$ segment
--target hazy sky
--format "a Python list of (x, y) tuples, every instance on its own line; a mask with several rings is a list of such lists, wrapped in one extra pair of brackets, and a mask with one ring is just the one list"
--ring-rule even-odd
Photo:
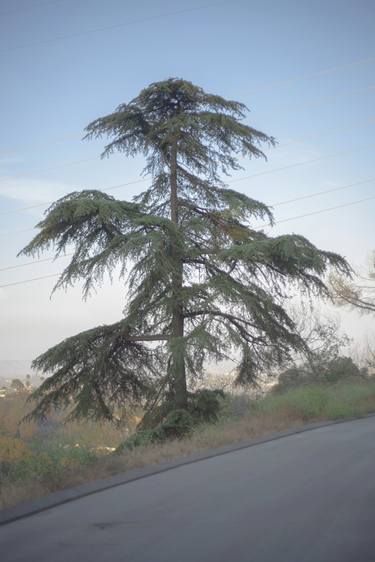
[[(98, 159), (102, 144), (81, 142), (82, 130), (87, 123), (133, 97), (148, 83), (174, 76), (186, 78), (215, 93), (245, 102), (251, 110), (248, 123), (277, 138), (280, 147), (269, 152), (268, 162), (250, 161), (237, 177), (268, 172), (233, 184), (249, 195), (271, 204), (375, 177), (374, 152), (375, 107), (375, 2), (368, 0), (294, 0), (210, 2), (187, 1), (54, 0), (0, 0), (1, 115), (0, 148), (0, 269), (30, 261), (15, 256), (33, 235), (31, 229), (42, 216), (43, 207), (19, 212), (19, 208), (53, 200), (67, 192), (92, 186), (98, 189), (139, 179), (142, 159), (128, 160), (120, 155), (105, 161)], [(81, 302), (79, 289), (49, 296), (55, 279), (47, 279), (0, 289), (0, 359), (29, 359), (66, 336), (95, 325), (118, 320), (127, 298), (120, 284), (106, 285), (85, 303)], [(374, 225), (375, 200), (281, 223), (275, 227), (273, 233), (300, 232), (321, 247), (342, 253), (356, 266), (365, 267), (375, 246)], [(344, 190), (275, 207), (275, 218), (281, 220), (347, 203), (375, 195), (375, 180)], [(0, 285), (60, 272), (62, 261), (45, 263), (0, 272)], [(354, 336), (368, 331), (369, 321), (355, 314), (345, 315), (344, 326)], [(128, 198), (142, 190), (142, 184), (133, 184), (112, 192), (122, 198)], [(309, 163), (272, 172), (281, 167), (316, 159)]]

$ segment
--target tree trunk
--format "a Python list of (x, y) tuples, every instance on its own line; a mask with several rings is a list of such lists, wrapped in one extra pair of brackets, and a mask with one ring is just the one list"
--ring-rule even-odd
[[(184, 352), (184, 344), (183, 340), (184, 332), (184, 322), (182, 297), (183, 275), (183, 262), (178, 248), (173, 240), (171, 249), (174, 265), (174, 269), (172, 273), (172, 330), (171, 353), (171, 359), (169, 371), (170, 379), (170, 387), (176, 408), (187, 408), (187, 391)], [(170, 167), (170, 186), (171, 220), (177, 225), (179, 224), (178, 207), (177, 163), (177, 141), (174, 141), (171, 148)]]

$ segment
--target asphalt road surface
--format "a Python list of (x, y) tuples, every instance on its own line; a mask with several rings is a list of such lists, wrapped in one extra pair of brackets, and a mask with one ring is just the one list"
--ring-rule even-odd
[(180, 467), (83, 498), (9, 524), (0, 528), (0, 558), (1, 562), (233, 562), (375, 562), (375, 417), (313, 430)]

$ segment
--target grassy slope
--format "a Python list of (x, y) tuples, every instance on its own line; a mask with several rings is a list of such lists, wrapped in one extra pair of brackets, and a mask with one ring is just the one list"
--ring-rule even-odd
[(121, 455), (108, 455), (97, 457), (87, 449), (67, 448), (50, 441), (36, 453), (30, 454), (19, 452), (23, 459), (14, 464), (17, 469), (12, 471), (12, 477), (3, 475), (0, 487), (0, 507), (6, 507), (28, 499), (32, 499), (56, 490), (77, 485), (90, 480), (106, 477), (148, 464), (158, 463), (187, 455), (191, 453), (248, 439), (265, 436), (270, 433), (301, 426), (311, 421), (344, 419), (375, 412), (375, 383), (361, 382), (326, 387), (320, 386), (300, 387), (282, 395), (269, 395), (257, 401), (251, 401), (245, 396), (231, 396), (225, 401), (221, 418), (217, 423), (198, 427), (190, 437), (157, 445), (141, 447)]

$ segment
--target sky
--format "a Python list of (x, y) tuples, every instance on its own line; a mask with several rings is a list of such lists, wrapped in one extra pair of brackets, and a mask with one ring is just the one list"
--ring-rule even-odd
[[(120, 282), (105, 282), (92, 297), (83, 303), (79, 287), (51, 295), (55, 277), (1, 288), (2, 285), (59, 273), (66, 261), (36, 263), (15, 269), (7, 268), (31, 262), (17, 254), (37, 231), (33, 230), (48, 203), (69, 192), (86, 188), (101, 189), (130, 182), (111, 193), (125, 200), (140, 192), (148, 183), (137, 183), (143, 166), (142, 158), (127, 159), (120, 154), (105, 160), (99, 159), (103, 143), (82, 141), (84, 127), (95, 118), (112, 112), (120, 103), (130, 101), (147, 84), (170, 77), (183, 77), (214, 93), (243, 102), (250, 108), (247, 123), (276, 138), (278, 145), (267, 152), (267, 161), (255, 160), (244, 162), (244, 169), (228, 180), (234, 188), (274, 206), (276, 225), (270, 234), (297, 233), (307, 236), (316, 246), (341, 253), (358, 269), (365, 272), (375, 248), (374, 223), (375, 198), (351, 206), (351, 203), (375, 196), (374, 134), (375, 126), (375, 36), (374, 31), (375, 5), (372, 0), (282, 0), (209, 2), (204, 0), (136, 2), (113, 0), (0, 0), (0, 70), (2, 79), (0, 143), (0, 360), (29, 360), (67, 336), (97, 325), (119, 320), (127, 295)], [(371, 331), (371, 319), (340, 310), (343, 328), (358, 342)], [(283, 204), (277, 204), (327, 190), (331, 192)], [(334, 189), (370, 180), (339, 191)]]

